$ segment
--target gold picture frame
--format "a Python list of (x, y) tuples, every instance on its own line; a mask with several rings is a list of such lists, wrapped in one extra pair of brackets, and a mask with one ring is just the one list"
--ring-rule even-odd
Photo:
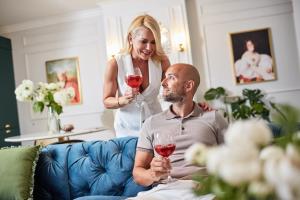
[(269, 81), (273, 81), (277, 79), (274, 55), (271, 40), (271, 32), (270, 28), (262, 28), (264, 29), (259, 29), (243, 31), (241, 32), (229, 33), (232, 57), (233, 75), (236, 84), (246, 84), (259, 83)]
[(68, 58), (65, 58), (53, 60), (50, 60), (45, 62), (46, 70), (47, 81), (48, 83), (61, 81), (65, 83), (64, 86), (65, 88), (69, 87), (73, 87), (75, 92), (75, 96), (74, 97), (69, 104), (72, 105), (80, 104), (82, 103), (82, 99), (80, 83), (79, 64), (79, 58), (77, 57), (72, 57)]

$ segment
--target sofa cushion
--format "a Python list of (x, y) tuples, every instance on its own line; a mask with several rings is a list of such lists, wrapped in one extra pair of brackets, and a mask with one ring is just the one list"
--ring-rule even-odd
[(108, 141), (104, 141), (88, 142), (73, 144), (70, 150), (68, 159), (69, 173), (69, 181), (72, 199), (82, 196), (97, 195), (120, 196), (136, 196), (137, 192), (147, 189), (136, 184), (132, 178), (132, 171), (134, 162), (137, 138), (133, 137), (129, 137), (125, 138), (118, 138)]
[(4, 199), (9, 200), (9, 199), (20, 200), (32, 198), (33, 177), (33, 173), (36, 165), (36, 161), (39, 154), (39, 146), (34, 147), (14, 147), (2, 149), (0, 151), (0, 199)]
[(72, 145), (69, 144), (61, 144), (57, 145), (49, 145), (43, 148), (40, 154), (35, 173), (35, 183), (33, 195), (34, 195), (34, 199), (38, 199), (48, 200), (52, 199), (67, 200), (71, 199), (70, 194), (68, 182), (67, 157), (69, 151)]

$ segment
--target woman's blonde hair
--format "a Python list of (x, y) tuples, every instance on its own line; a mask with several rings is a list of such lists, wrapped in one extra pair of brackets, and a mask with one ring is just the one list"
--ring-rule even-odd
[(129, 42), (130, 37), (134, 37), (139, 31), (142, 27), (149, 29), (153, 34), (155, 40), (156, 48), (151, 58), (155, 61), (161, 61), (163, 58), (165, 54), (161, 44), (161, 39), (160, 28), (158, 23), (152, 16), (145, 14), (147, 15), (142, 15), (135, 18), (130, 25), (126, 36), (126, 40), (125, 47), (121, 52), (122, 53), (131, 53), (133, 49), (132, 45)]

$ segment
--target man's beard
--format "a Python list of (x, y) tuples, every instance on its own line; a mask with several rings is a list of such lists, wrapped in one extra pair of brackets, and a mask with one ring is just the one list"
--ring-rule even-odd
[(167, 94), (163, 95), (163, 97), (164, 101), (165, 101), (173, 103), (182, 102), (185, 96), (184, 92), (182, 91), (180, 92), (176, 92), (178, 93), (171, 92)]

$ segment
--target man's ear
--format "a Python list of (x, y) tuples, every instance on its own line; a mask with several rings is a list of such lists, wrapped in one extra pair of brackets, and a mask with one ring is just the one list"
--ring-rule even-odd
[(187, 82), (186, 80), (185, 87), (187, 91), (192, 91), (193, 90), (195, 86), (195, 82), (192, 80), (188, 80)]

